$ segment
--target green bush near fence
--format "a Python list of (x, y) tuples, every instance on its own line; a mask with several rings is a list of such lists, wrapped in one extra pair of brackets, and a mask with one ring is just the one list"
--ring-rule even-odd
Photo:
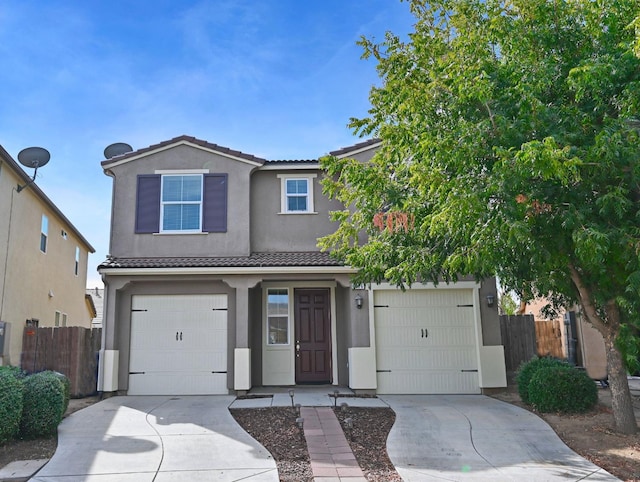
[(524, 403), (530, 404), (530, 392), (529, 388), (531, 380), (537, 371), (546, 367), (556, 367), (560, 366), (567, 367), (572, 367), (567, 362), (553, 357), (534, 357), (529, 361), (524, 363), (519, 367), (516, 379), (518, 389), (521, 399)]
[(584, 412), (593, 408), (599, 399), (595, 382), (583, 371), (568, 365), (566, 366), (549, 366), (539, 369), (531, 378), (528, 389), (530, 404), (537, 410), (541, 412), (554, 412), (577, 413)]
[(21, 370), (14, 367), (1, 366), (0, 369), (0, 444), (12, 439), (17, 435), (19, 429), (23, 406), (23, 378)]
[(51, 371), (46, 371), (30, 375), (24, 379), (23, 408), (20, 424), (19, 437), (27, 439), (49, 436), (55, 434), (58, 426), (63, 417), (65, 409), (65, 387), (59, 374)]

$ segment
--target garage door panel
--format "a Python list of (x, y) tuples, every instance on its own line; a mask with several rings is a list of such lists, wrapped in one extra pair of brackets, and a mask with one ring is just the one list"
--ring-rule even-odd
[[(139, 394), (150, 395), (203, 395), (227, 393), (226, 383), (227, 379), (226, 374), (202, 373), (196, 373), (156, 372), (143, 375), (130, 375), (130, 386), (129, 393), (133, 395)], [(131, 393), (131, 386), (135, 387), (134, 390), (135, 393)]]
[(396, 290), (386, 290), (374, 291), (374, 316), (376, 339), (376, 367), (378, 371), (378, 393), (480, 393), (479, 385), (475, 322), (473, 305), (474, 293), (472, 289), (416, 289), (403, 292)]
[(440, 324), (448, 326), (464, 326), (468, 325), (470, 309), (466, 307), (457, 308), (445, 307), (434, 308), (420, 307), (379, 307), (375, 309), (376, 319), (383, 324), (392, 324), (395, 326), (420, 326), (427, 318), (431, 326)]
[[(427, 298), (423, 295), (426, 290), (416, 289), (403, 292), (399, 290), (380, 290), (375, 292), (376, 305), (387, 305), (393, 308), (431, 308), (441, 306), (445, 307), (450, 306), (473, 304), (473, 290), (452, 289), (439, 288), (435, 290), (428, 290), (431, 292)], [(402, 295), (402, 298), (398, 298), (397, 295)]]
[(227, 393), (227, 295), (133, 295), (132, 302), (130, 365), (129, 394), (212, 394)]
[(399, 353), (395, 350), (381, 350), (378, 360), (378, 368), (381, 370), (391, 370), (395, 373), (396, 370), (407, 370), (424, 371), (436, 369), (446, 369), (458, 371), (465, 370), (474, 370), (477, 366), (476, 357), (467, 349), (461, 349), (449, 348), (435, 349), (425, 353), (424, 350), (418, 350), (406, 348)]
[[(478, 393), (477, 373), (462, 373), (446, 371), (407, 372), (381, 373), (378, 377), (386, 391), (379, 393), (396, 394), (420, 394), (425, 393), (425, 389), (431, 394), (474, 394)], [(425, 384), (425, 377), (429, 381)]]

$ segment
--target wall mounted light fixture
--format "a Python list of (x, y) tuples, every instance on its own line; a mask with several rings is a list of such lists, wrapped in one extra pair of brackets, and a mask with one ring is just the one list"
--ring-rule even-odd
[(357, 309), (361, 309), (363, 305), (363, 298), (360, 294), (356, 294), (355, 298), (354, 298)]
[(494, 305), (495, 299), (494, 295), (489, 294), (489, 295), (486, 296), (487, 306), (489, 307), (493, 307)]

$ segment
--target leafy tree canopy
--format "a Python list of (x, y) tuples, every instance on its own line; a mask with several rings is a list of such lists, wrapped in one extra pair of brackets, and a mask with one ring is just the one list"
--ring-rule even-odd
[[(320, 245), (361, 270), (357, 282), (388, 281), (400, 285), (429, 280), (455, 280), (460, 275), (473, 275), (479, 279), (498, 274), (502, 286), (526, 298), (549, 295), (556, 304), (580, 303), (588, 320), (607, 337), (619, 335), (621, 325), (636, 318), (640, 296), (640, 39), (640, 0), (409, 0), (416, 28), (406, 41), (389, 32), (381, 43), (362, 38), (363, 58), (375, 57), (382, 85), (370, 91), (371, 108), (366, 118), (352, 119), (350, 125), (358, 135), (380, 138), (382, 144), (370, 163), (332, 157), (322, 160), (328, 175), (324, 183), (325, 192), (351, 208), (332, 215), (341, 225), (335, 233), (322, 239)], [(363, 230), (368, 235), (366, 243), (357, 243)]]

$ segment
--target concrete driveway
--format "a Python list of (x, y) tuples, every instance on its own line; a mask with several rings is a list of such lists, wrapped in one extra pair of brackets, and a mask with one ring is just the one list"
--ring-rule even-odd
[[(268, 399), (237, 400), (232, 396), (126, 396), (109, 398), (79, 411), (64, 419), (58, 430), (59, 442), (55, 455), (31, 480), (39, 482), (46, 481), (209, 481), (278, 481), (278, 475), (275, 463), (268, 452), (244, 431), (230, 415), (228, 408), (231, 404), (291, 404), (287, 392)], [(389, 406), (396, 412), (396, 421), (387, 440), (388, 454), (405, 482), (438, 480), (457, 481), (609, 481), (617, 479), (570, 450), (540, 418), (516, 406), (482, 395), (443, 396), (403, 395), (381, 396), (377, 399), (355, 398), (341, 399), (353, 406)], [(296, 401), (304, 406), (333, 405), (328, 396), (296, 387)]]
[(510, 404), (482, 395), (419, 396), (413, 395), (379, 396), (396, 412), (396, 421), (389, 435), (387, 446), (388, 453), (398, 472), (405, 482), (420, 481), (542, 481), (610, 481), (618, 479), (570, 450), (544, 421), (532, 413)]
[(117, 481), (237, 481), (279, 481), (276, 465), (269, 453), (242, 429), (231, 416), (228, 407), (236, 397), (230, 396), (193, 396), (173, 397), (151, 396), (126, 396), (109, 398), (75, 413), (64, 419), (58, 430), (59, 442), (55, 455), (31, 480), (36, 481), (94, 481), (98, 482)]

